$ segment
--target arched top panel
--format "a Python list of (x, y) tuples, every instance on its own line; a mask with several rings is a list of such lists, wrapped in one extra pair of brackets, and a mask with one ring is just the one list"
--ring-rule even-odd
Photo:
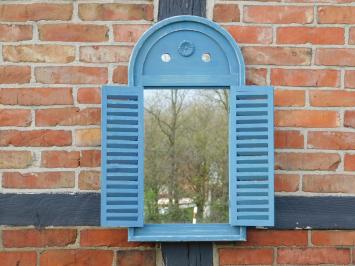
[(194, 16), (176, 16), (164, 20), (151, 27), (140, 39), (133, 50), (130, 60), (129, 69), (129, 85), (134, 86), (180, 86), (218, 86), (243, 85), (245, 82), (245, 67), (242, 55), (239, 48), (234, 40), (227, 31), (215, 23), (207, 19)]

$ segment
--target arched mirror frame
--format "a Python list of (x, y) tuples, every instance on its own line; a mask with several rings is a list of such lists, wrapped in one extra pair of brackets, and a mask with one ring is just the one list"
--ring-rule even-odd
[[(143, 90), (150, 89), (167, 89), (171, 88), (192, 89), (204, 89), (225, 88), (229, 89), (230, 99), (236, 98), (236, 93), (245, 93), (240, 89), (248, 87), (247, 98), (255, 91), (258, 96), (259, 90), (253, 90), (253, 86), (245, 86), (245, 67), (241, 51), (230, 34), (214, 22), (200, 17), (190, 16), (177, 16), (162, 21), (154, 25), (140, 38), (133, 51), (130, 59), (128, 75), (128, 84), (127, 89), (131, 87), (140, 90), (139, 94), (143, 96)], [(232, 193), (231, 187), (237, 187), (235, 176), (236, 163), (234, 156), (229, 148), (229, 224), (145, 224), (141, 217), (137, 227), (129, 227), (129, 241), (227, 241), (246, 240), (246, 225), (273, 225), (274, 221), (273, 214), (273, 191), (273, 180), (268, 179), (267, 197), (263, 197), (262, 202), (267, 198), (268, 213), (273, 215), (263, 215), (251, 213), (237, 217), (237, 205), (230, 202), (237, 202), (236, 193)], [(236, 128), (230, 124), (235, 122), (235, 117), (231, 117), (231, 113), (235, 113), (235, 110), (229, 111), (229, 145), (237, 146), (231, 128)], [(270, 137), (268, 155), (273, 153), (273, 133), (269, 122), (267, 131)], [(273, 176), (273, 157), (269, 161), (269, 166), (267, 172), (269, 176)], [(272, 113), (272, 99), (268, 104), (268, 114)], [(109, 90), (120, 89), (113, 86), (104, 86)], [(142, 213), (144, 202), (139, 201), (140, 211)], [(204, 50), (199, 50), (199, 46), (204, 46)], [(258, 219), (264, 220), (260, 224)], [(185, 64), (191, 59), (191, 63)]]

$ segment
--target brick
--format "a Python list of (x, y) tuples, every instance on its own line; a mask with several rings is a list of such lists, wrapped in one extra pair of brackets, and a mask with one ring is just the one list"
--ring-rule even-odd
[(107, 21), (108, 20), (124, 21), (129, 20), (145, 20), (152, 21), (154, 17), (153, 12), (153, 4), (135, 4), (113, 3), (106, 3), (102, 4), (90, 3), (85, 4), (79, 4), (79, 17), (83, 20), (91, 20), (89, 21), (103, 20)]
[(17, 169), (26, 168), (32, 164), (32, 153), (29, 151), (0, 151), (0, 169)]
[(55, 45), (17, 45), (15, 46), (11, 45), (3, 46), (3, 57), (4, 61), (15, 62), (23, 62), (46, 63), (68, 63), (74, 61), (75, 57), (75, 46)]
[(151, 25), (143, 24), (118, 24), (113, 26), (114, 40), (117, 42), (137, 42), (138, 40), (142, 35), (150, 26)]
[(317, 65), (336, 66), (355, 66), (355, 49), (347, 48), (318, 48), (320, 49), (316, 49), (316, 55), (315, 62)]
[(323, 70), (303, 69), (283, 69), (277, 68), (271, 70), (271, 85), (291, 86), (295, 86), (300, 87), (300, 86), (319, 87), (336, 87), (340, 85), (340, 72), (337, 70), (321, 69)]
[(346, 107), (355, 107), (355, 91), (341, 91), (335, 90), (333, 91), (325, 90), (323, 91), (310, 91), (310, 102), (312, 106), (327, 107), (339, 107), (337, 106)]
[(87, 24), (73, 24), (67, 23), (69, 24), (49, 24), (39, 25), (38, 29), (39, 31), (39, 37), (41, 41), (52, 41), (75, 42), (102, 42), (108, 40), (108, 30), (107, 26), (103, 25)]
[(333, 128), (339, 126), (338, 115), (336, 111), (331, 111), (309, 110), (276, 110), (275, 113), (275, 126), (282, 127), (294, 127), (317, 128)]
[(103, 67), (94, 67), (72, 66), (54, 66), (50, 67), (46, 66), (47, 67), (35, 67), (35, 75), (37, 82), (41, 83), (52, 84), (102, 84), (107, 83), (108, 73), (107, 68)]
[(61, 247), (69, 245), (75, 243), (77, 234), (76, 230), (72, 229), (21, 229), (19, 230), (3, 230), (2, 235), (3, 242), (3, 246), (10, 248), (37, 247)]
[(31, 70), (29, 66), (12, 66), (8, 65), (6, 66), (0, 66), (0, 84), (18, 84), (29, 83), (31, 78)]
[(54, 168), (74, 168), (79, 167), (80, 153), (79, 151), (43, 151), (41, 154), (41, 167)]
[(342, 7), (330, 6), (320, 6), (322, 7), (318, 7), (318, 22), (320, 23), (335, 24), (354, 24), (355, 22), (355, 7), (347, 6)]
[(304, 265), (318, 265), (322, 264), (341, 265), (350, 263), (350, 249), (345, 249), (335, 248), (329, 247), (331, 248), (279, 248), (277, 252), (277, 263), (281, 264)]
[(325, 193), (355, 193), (355, 175), (335, 174), (328, 174), (324, 175), (303, 175), (303, 183), (302, 187), (304, 192)]
[(355, 128), (355, 111), (345, 111), (344, 118), (344, 126), (347, 127)]
[(277, 106), (305, 106), (305, 91), (301, 90), (285, 90), (281, 89), (279, 90), (275, 90), (274, 93), (274, 105)]
[(345, 73), (345, 88), (355, 88), (355, 71), (349, 70), (348, 69)]
[(114, 69), (113, 74), (113, 82), (116, 83), (123, 84), (127, 84), (128, 82), (128, 70), (127, 66), (118, 66)]
[(0, 41), (5, 42), (15, 42), (27, 40), (31, 40), (32, 38), (32, 26), (30, 25), (21, 25), (1, 24), (0, 27)]
[(344, 170), (347, 171), (355, 171), (355, 154), (345, 154), (344, 159)]
[(9, 188), (32, 189), (45, 189), (68, 188), (73, 188), (75, 183), (75, 172), (44, 172), (30, 173), (8, 172), (4, 172), (3, 177), (2, 184), (4, 188)]
[(299, 183), (300, 178), (298, 175), (294, 174), (275, 174), (275, 181), (274, 179), (275, 185), (275, 191), (278, 192), (295, 192), (299, 190)]
[(246, 242), (241, 243), (241, 245), (246, 246), (254, 246), (252, 247), (259, 246), (306, 246), (308, 242), (308, 238), (307, 231), (283, 230), (284, 231), (270, 230), (260, 230), (252, 229), (248, 231), (248, 237)]
[(77, 95), (77, 99), (78, 103), (85, 104), (100, 104), (101, 102), (101, 92), (100, 88), (79, 88), (78, 91)]
[(24, 146), (33, 147), (40, 147), (61, 146), (67, 146), (71, 145), (72, 141), (71, 131), (57, 130), (38, 130), (28, 131), (8, 130), (0, 131), (0, 146), (8, 146), (12, 145), (16, 147)]
[(267, 74), (267, 70), (264, 68), (247, 68), (246, 71), (246, 84), (249, 85), (266, 85), (267, 83), (266, 78)]
[(300, 6), (260, 6), (254, 5), (256, 6), (244, 6), (244, 22), (260, 23), (281, 24), (285, 24), (298, 23), (302, 24), (311, 23), (313, 20), (313, 7), (309, 6), (310, 7)]
[(312, 243), (313, 245), (322, 246), (354, 246), (355, 244), (355, 231), (338, 231), (332, 230), (322, 231), (318, 230), (320, 231), (312, 231), (311, 235)]
[(80, 165), (82, 167), (99, 167), (101, 164), (101, 151), (99, 150), (84, 150), (81, 152)]
[(108, 247), (128, 247), (149, 246), (155, 246), (151, 243), (137, 242), (128, 242), (127, 229), (84, 229), (80, 231), (80, 245), (83, 247), (99, 247), (103, 246)]
[(277, 35), (276, 42), (279, 44), (314, 44), (319, 45), (344, 44), (344, 29), (339, 27), (281, 27), (277, 29)]
[(213, 20), (216, 22), (239, 22), (240, 20), (240, 13), (239, 6), (235, 4), (216, 4), (214, 5), (213, 14)]
[(84, 125), (100, 125), (101, 115), (101, 108), (92, 108), (80, 109), (76, 107), (69, 107), (67, 108), (56, 108), (44, 109), (36, 110), (35, 114), (36, 116), (36, 126), (56, 126), (61, 125), (61, 126)]
[(105, 266), (111, 266), (113, 261), (113, 251), (107, 250), (96, 250), (65, 249), (61, 250), (47, 250), (41, 253), (40, 258), (40, 266), (64, 266), (68, 265), (83, 266), (92, 266), (96, 265)]
[(304, 148), (304, 138), (303, 134), (299, 131), (291, 130), (276, 130), (274, 134), (275, 144), (275, 148), (289, 148), (300, 149)]
[(280, 170), (328, 170), (328, 171), (332, 170), (336, 170), (341, 160), (339, 154), (335, 153), (305, 153), (286, 152), (282, 153), (275, 153), (275, 169)]
[(232, 25), (234, 26), (226, 26), (226, 30), (230, 33), (237, 43), (258, 44), (270, 44), (272, 41), (272, 36), (273, 36), (271, 27), (251, 26), (238, 26)]
[(51, 105), (66, 105), (73, 104), (72, 89), (70, 88), (4, 88), (0, 90), (0, 103), (7, 105), (23, 105), (28, 106)]
[(100, 146), (101, 144), (101, 130), (98, 128), (92, 128), (88, 129), (79, 129), (75, 131), (75, 135), (76, 143), (77, 146)]
[(138, 265), (151, 266), (155, 266), (156, 264), (156, 251), (154, 250), (120, 250), (118, 251), (117, 252), (117, 265), (122, 266), (134, 266)]
[(319, 131), (310, 131), (312, 132), (308, 132), (308, 140), (307, 147), (310, 148), (323, 149), (346, 150), (350, 150), (355, 149), (355, 132), (339, 132)]
[(0, 126), (27, 126), (31, 125), (32, 118), (31, 117), (31, 110), (19, 109), (0, 109)]
[(80, 47), (80, 61), (92, 63), (115, 63), (128, 62), (132, 51), (132, 46), (119, 46), (117, 45), (113, 46), (109, 46), (88, 46)]
[(70, 20), (72, 16), (72, 12), (73, 8), (72, 4), (60, 4), (38, 3), (33, 3), (31, 4), (4, 4), (0, 5), (0, 21), (17, 21), (21, 22), (28, 21), (53, 20)]
[(80, 190), (99, 190), (100, 188), (100, 172), (98, 171), (81, 171), (79, 175), (79, 182), (78, 180)]
[(238, 248), (221, 248), (218, 250), (219, 256), (219, 266), (225, 266), (233, 264), (234, 265), (268, 265), (272, 264), (273, 260), (273, 250), (268, 248), (259, 249), (251, 248), (253, 249), (242, 248), (244, 249)]
[(278, 47), (243, 47), (242, 50), (246, 64), (251, 65), (310, 65), (311, 61), (311, 56), (312, 52), (310, 48), (300, 48)]
[(1, 266), (15, 266), (13, 265), (20, 266), (36, 266), (37, 264), (37, 253), (34, 251), (2, 251), (1, 250), (0, 255)]

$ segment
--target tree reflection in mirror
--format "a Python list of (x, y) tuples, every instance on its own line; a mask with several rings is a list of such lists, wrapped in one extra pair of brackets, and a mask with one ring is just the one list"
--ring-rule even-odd
[(144, 89), (144, 95), (145, 151), (145, 173), (144, 177), (145, 193), (144, 206), (145, 223), (228, 223), (228, 89)]

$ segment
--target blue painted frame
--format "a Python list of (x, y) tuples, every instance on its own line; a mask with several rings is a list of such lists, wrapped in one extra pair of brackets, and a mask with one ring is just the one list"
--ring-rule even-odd
[[(138, 132), (131, 132), (130, 136), (137, 136), (137, 143), (138, 147), (136, 156), (130, 155), (124, 159), (134, 159), (138, 160), (137, 171), (138, 180), (137, 185), (137, 214), (133, 213), (120, 213), (121, 217), (128, 218), (128, 217), (137, 216), (137, 221), (125, 220), (123, 219), (119, 221), (107, 221), (107, 217), (105, 217), (112, 206), (108, 209), (107, 199), (107, 195), (109, 192), (114, 193), (119, 193), (119, 189), (112, 188), (108, 192), (107, 181), (107, 162), (110, 158), (107, 154), (108, 149), (106, 137), (102, 137), (102, 156), (101, 158), (102, 174), (106, 178), (101, 178), (101, 186), (103, 193), (101, 193), (101, 224), (111, 226), (133, 226), (140, 227), (144, 225), (144, 216), (139, 214), (144, 214), (144, 122), (144, 111), (143, 90), (136, 87), (103, 86), (102, 91), (102, 110), (101, 114), (102, 126), (102, 136), (107, 136), (108, 134), (108, 121), (118, 117), (123, 120), (133, 120), (132, 116), (124, 117), (120, 116), (110, 117), (107, 110), (111, 110), (108, 112), (127, 112), (127, 109), (108, 108), (108, 103), (117, 104), (117, 100), (109, 100), (108, 97), (116, 96), (123, 97), (129, 97), (133, 95), (137, 97), (137, 105), (136, 109), (130, 109), (130, 113), (137, 111), (137, 121), (141, 121), (138, 125)], [(116, 132), (110, 134), (116, 137), (121, 136), (127, 136), (127, 132)], [(124, 209), (134, 209), (136, 205), (130, 205), (126, 204), (118, 206)], [(122, 144), (122, 140), (111, 141), (111, 145), (114, 141), (114, 144)], [(111, 181), (112, 185), (118, 185), (119, 182), (122, 186), (122, 181), (116, 182)], [(125, 192), (132, 192), (132, 187), (129, 191), (126, 186)], [(112, 156), (113, 160), (116, 156)], [(122, 174), (127, 176), (127, 173)]]
[[(274, 226), (274, 123), (274, 115), (273, 88), (269, 86), (243, 86), (233, 88), (234, 97), (230, 97), (230, 99), (235, 99), (230, 112), (231, 118), (235, 115), (239, 114), (238, 118), (233, 120), (240, 124), (230, 124), (230, 131), (231, 135), (230, 144), (236, 149), (230, 149), (230, 159), (233, 163), (230, 173), (234, 178), (230, 193), (231, 212), (236, 215), (230, 215), (230, 224), (234, 226)], [(241, 102), (245, 104), (247, 102), (248, 107), (240, 106)], [(233, 194), (232, 187), (237, 187)], [(238, 136), (244, 138), (238, 140)], [(242, 154), (248, 152), (248, 156)], [(254, 131), (259, 129), (264, 128), (260, 131)], [(248, 121), (247, 125), (242, 123)], [(248, 130), (253, 127), (255, 130)], [(242, 112), (243, 116), (239, 116)]]
[[(236, 89), (245, 86), (245, 65), (241, 51), (230, 34), (217, 24), (204, 18), (193, 16), (178, 16), (166, 19), (156, 24), (146, 31), (135, 46), (131, 55), (128, 74), (128, 87), (134, 87), (142, 90), (147, 89), (163, 89), (170, 88), (193, 89), (202, 88), (206, 89), (221, 88), (229, 88), (231, 95), (235, 97)], [(230, 218), (230, 224), (145, 224), (141, 227), (129, 227), (128, 241), (146, 241), (153, 242), (176, 241), (246, 241), (246, 226), (233, 226)], [(229, 177), (230, 201), (236, 199), (232, 187), (236, 187), (236, 181), (233, 177), (236, 164), (233, 159), (231, 148), (229, 154)], [(231, 123), (235, 123), (234, 111), (230, 111), (229, 124), (229, 144), (233, 148), (236, 144), (235, 134), (230, 131), (236, 127)], [(187, 45), (193, 47), (191, 55), (182, 54), (177, 47), (180, 42), (186, 42), (185, 38), (192, 42)], [(170, 54), (174, 64), (166, 64), (159, 59), (163, 51)], [(211, 62), (207, 64), (198, 59), (202, 52), (208, 52), (211, 56)], [(229, 217), (236, 211), (234, 204), (229, 204)], [(189, 64), (187, 60), (194, 62)], [(194, 48), (194, 43), (198, 44)]]

